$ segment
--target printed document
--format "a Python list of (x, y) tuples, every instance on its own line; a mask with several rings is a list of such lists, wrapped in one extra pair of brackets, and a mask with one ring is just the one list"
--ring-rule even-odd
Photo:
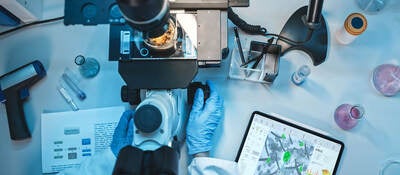
[(85, 159), (89, 158), (95, 154), (109, 148), (112, 138), (114, 130), (118, 123), (121, 116), (125, 109), (124, 107), (110, 107), (108, 108), (101, 108), (85, 110), (51, 113), (43, 113), (41, 116), (41, 139), (42, 161), (42, 173), (49, 173), (58, 172), (68, 168), (72, 168), (79, 167), (81, 162)]

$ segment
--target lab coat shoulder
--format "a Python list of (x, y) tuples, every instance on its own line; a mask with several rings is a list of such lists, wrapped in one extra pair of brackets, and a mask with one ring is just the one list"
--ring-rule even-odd
[(75, 175), (79, 174), (92, 175), (108, 175), (112, 174), (116, 159), (111, 150), (112, 149), (107, 149), (102, 152), (97, 153), (93, 156), (88, 158), (83, 161), (79, 168), (69, 169), (59, 173), (61, 175)]
[[(69, 169), (59, 173), (59, 175), (74, 175), (78, 174), (93, 175), (111, 175), (116, 161), (116, 159), (110, 148), (106, 150), (96, 154), (93, 157), (89, 157), (85, 160), (84, 160), (79, 168)], [(236, 162), (219, 159), (213, 158), (203, 157), (199, 157), (193, 159), (188, 169), (188, 173), (191, 175), (238, 175), (238, 168)]]
[(196, 157), (198, 158), (194, 158), (188, 168), (188, 173), (191, 175), (239, 175), (237, 163), (236, 162), (219, 159), (206, 157)]

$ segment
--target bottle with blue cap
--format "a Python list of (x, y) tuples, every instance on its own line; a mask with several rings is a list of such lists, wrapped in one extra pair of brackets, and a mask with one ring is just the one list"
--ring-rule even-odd
[(339, 43), (344, 44), (349, 44), (352, 42), (367, 29), (367, 20), (363, 14), (359, 13), (351, 13), (346, 19), (343, 26), (336, 33), (336, 39)]

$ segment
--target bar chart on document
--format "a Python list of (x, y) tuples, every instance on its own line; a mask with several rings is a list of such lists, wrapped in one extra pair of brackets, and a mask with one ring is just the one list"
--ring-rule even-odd
[(245, 175), (272, 174), (288, 175), (289, 174), (314, 175), (332, 175), (335, 164), (336, 158), (340, 149), (340, 145), (324, 140), (313, 135), (261, 116), (256, 115), (253, 120), (252, 124), (249, 129), (247, 137), (242, 149), (241, 155), (238, 161), (240, 174)]

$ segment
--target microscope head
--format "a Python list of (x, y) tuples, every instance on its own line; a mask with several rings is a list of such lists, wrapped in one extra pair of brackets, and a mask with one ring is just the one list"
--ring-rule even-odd
[(168, 30), (169, 26), (169, 19), (170, 17), (168, 0), (116, 0), (117, 3), (121, 11), (123, 16), (131, 27), (138, 30), (142, 31), (146, 37), (151, 38), (155, 38), (160, 36), (164, 34)]

